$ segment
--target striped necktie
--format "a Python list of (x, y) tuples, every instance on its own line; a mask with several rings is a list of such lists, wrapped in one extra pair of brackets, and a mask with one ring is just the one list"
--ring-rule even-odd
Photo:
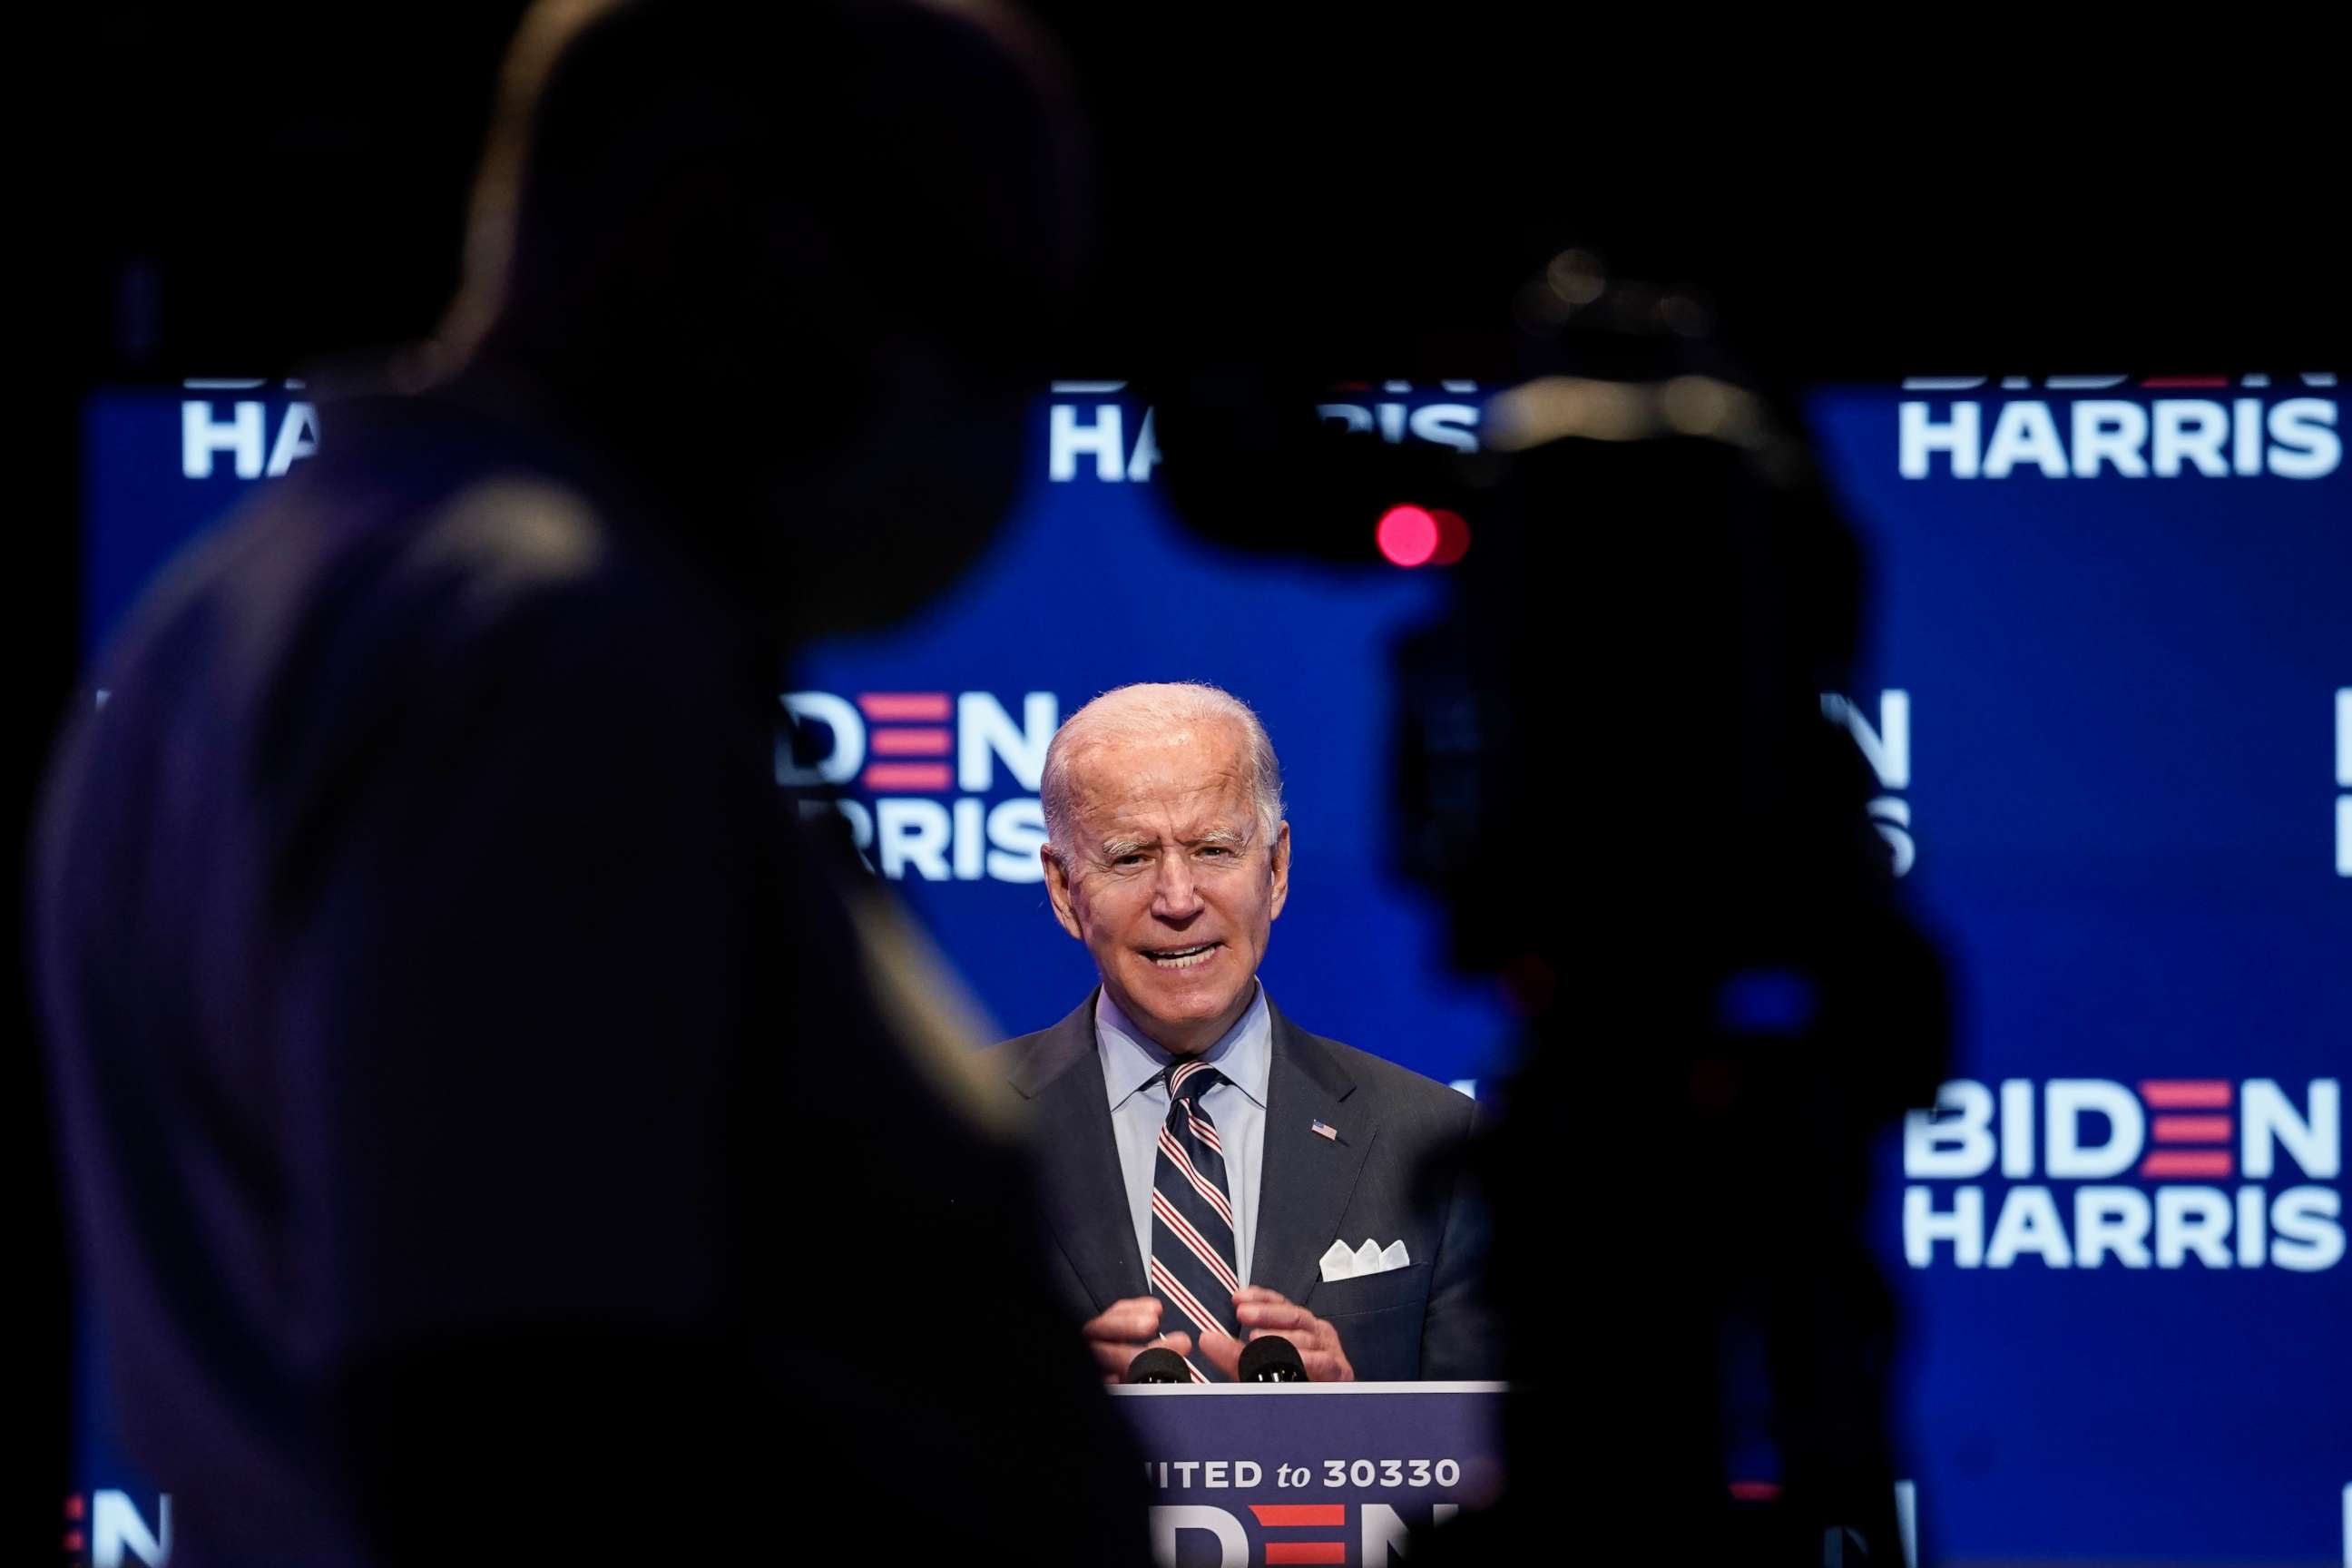
[(1234, 1226), (1221, 1143), (1213, 1121), (1199, 1102), (1211, 1088), (1226, 1080), (1219, 1071), (1195, 1060), (1174, 1065), (1161, 1075), (1169, 1086), (1171, 1103), (1159, 1139), (1151, 1205), (1153, 1218), (1148, 1282), (1163, 1305), (1161, 1322), (1164, 1331), (1190, 1331), (1196, 1351), (1190, 1359), (1194, 1382), (1223, 1381), (1197, 1348), (1207, 1332), (1234, 1333), (1231, 1296), (1238, 1289)]

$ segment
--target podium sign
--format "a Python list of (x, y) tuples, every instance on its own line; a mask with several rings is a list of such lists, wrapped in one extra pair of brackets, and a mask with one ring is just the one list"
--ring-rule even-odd
[(1292, 1385), (1122, 1386), (1113, 1390), (1138, 1435), (1152, 1494), (1150, 1534), (1155, 1559), (1166, 1568), (1269, 1568), (1288, 1563), (1381, 1568), (1412, 1529), (1443, 1522), (1463, 1508), (1482, 1506), (1500, 1492), (1500, 1383), (1433, 1382)]

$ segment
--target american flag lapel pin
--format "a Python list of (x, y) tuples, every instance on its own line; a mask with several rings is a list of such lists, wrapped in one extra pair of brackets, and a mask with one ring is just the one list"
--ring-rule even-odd
[(1338, 1133), (1336, 1129), (1318, 1119), (1311, 1121), (1310, 1130), (1316, 1134), (1327, 1140), (1337, 1142)]

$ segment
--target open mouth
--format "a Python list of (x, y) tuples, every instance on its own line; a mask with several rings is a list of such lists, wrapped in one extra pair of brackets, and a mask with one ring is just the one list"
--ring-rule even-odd
[(1179, 971), (1197, 966), (1209, 961), (1223, 944), (1220, 942), (1210, 942), (1188, 946), (1143, 951), (1143, 955), (1162, 970)]

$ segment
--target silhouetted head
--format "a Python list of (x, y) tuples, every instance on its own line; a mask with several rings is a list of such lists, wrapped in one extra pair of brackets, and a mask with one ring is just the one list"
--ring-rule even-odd
[(1076, 135), (1045, 52), (1005, 14), (982, 5), (809, 0), (747, 6), (713, 0), (546, 0), (526, 18), (510, 55), (474, 206), (463, 290), (432, 351), (439, 366), (518, 388), (564, 432), (596, 453), (717, 569), (752, 584), (802, 634), (864, 625), (901, 613), (958, 574), (1004, 515), (1019, 468), (1022, 412), (1041, 384), (1076, 267)]

